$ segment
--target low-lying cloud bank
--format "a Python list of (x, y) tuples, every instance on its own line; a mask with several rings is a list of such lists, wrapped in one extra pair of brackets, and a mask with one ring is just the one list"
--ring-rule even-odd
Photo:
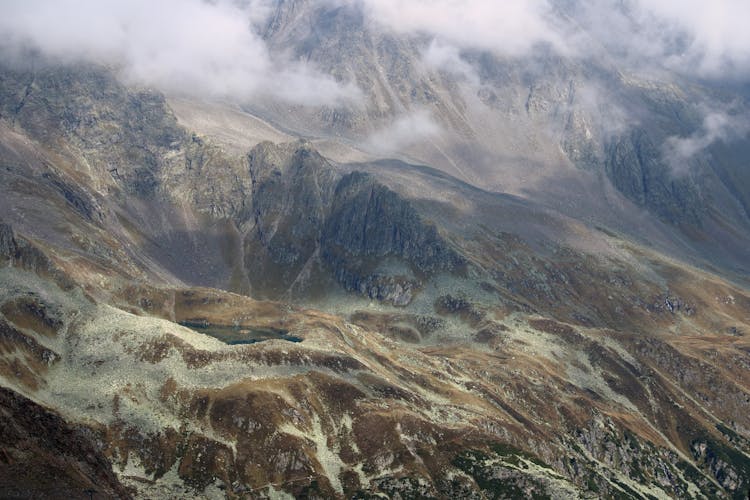
[(743, 0), (569, 0), (412, 0), (338, 0), (347, 3), (361, 3), (370, 17), (388, 27), (401, 32), (420, 33), (437, 38), (458, 47), (487, 50), (515, 57), (526, 55), (537, 46), (545, 45), (562, 54), (584, 58), (604, 54), (621, 62), (642, 68), (662, 68), (702, 78), (745, 78), (750, 76), (750, 31), (745, 27), (750, 15), (750, 2)]
[[(461, 57), (464, 50), (488, 51), (504, 57), (529, 58), (530, 67), (539, 48), (582, 61), (595, 59), (604, 64), (614, 63), (620, 69), (640, 73), (664, 75), (671, 72), (685, 77), (723, 82), (747, 82), (750, 78), (750, 31), (745, 27), (750, 15), (750, 2), (744, 0), (532, 0), (412, 0), (407, 3), (396, 0), (339, 0), (339, 3), (359, 3), (371, 20), (397, 32), (419, 34), (431, 40), (422, 56), (427, 65), (458, 75), (474, 87), (480, 87), (478, 70)], [(670, 137), (662, 146), (662, 156), (676, 174), (688, 173), (696, 160), (712, 145), (718, 142), (733, 142), (745, 139), (750, 132), (750, 116), (724, 109), (716, 103), (696, 103), (695, 111), (703, 117), (703, 123), (691, 135)], [(592, 80), (587, 87), (577, 89), (577, 103), (589, 112), (599, 132), (606, 136), (621, 134), (639, 120), (609, 100), (605, 89)]]
[(373, 153), (389, 155), (402, 151), (409, 146), (424, 141), (436, 138), (442, 133), (442, 129), (427, 110), (422, 109), (409, 113), (403, 114), (395, 118), (393, 122), (370, 135), (364, 145), (367, 150)]
[(615, 55), (623, 57), (632, 64), (639, 65), (647, 64), (663, 67), (683, 74), (710, 79), (743, 79), (750, 76), (750, 32), (744, 27), (750, 15), (750, 2), (742, 0), (632, 0), (621, 2), (586, 0), (578, 0), (576, 12), (581, 15), (583, 25), (593, 38), (603, 44)]
[(289, 61), (271, 53), (257, 31), (271, 11), (272, 2), (264, 0), (231, 1), (227, 0), (161, 0), (154, 2), (147, 0), (7, 0), (0, 5), (0, 56), (15, 58), (33, 51), (53, 60), (67, 62), (84, 61), (101, 63), (117, 67), (127, 81), (170, 91), (210, 97), (229, 97), (242, 100), (265, 95), (291, 102), (315, 105), (335, 104), (357, 99), (360, 91), (353, 85), (340, 83), (300, 61)]
[[(101, 62), (119, 67), (126, 79), (165, 90), (246, 100), (266, 95), (289, 102), (316, 105), (334, 105), (357, 100), (361, 94), (355, 85), (338, 82), (302, 61), (285, 59), (281, 54), (271, 54), (260, 33), (281, 0), (54, 0), (7, 0), (0, 4), (0, 56), (12, 57), (30, 49), (59, 61), (83, 60)], [(457, 55), (464, 49), (486, 50), (513, 57), (524, 57), (541, 45), (564, 55), (583, 58), (604, 55), (641, 69), (666, 69), (702, 78), (743, 79), (750, 76), (750, 31), (744, 26), (750, 17), (750, 1), (741, 0), (483, 0), (308, 0), (312, 5), (332, 7), (346, 5), (361, 8), (366, 18), (398, 32), (425, 35), (434, 40), (425, 57), (472, 77)]]
[(674, 173), (681, 174), (686, 173), (690, 170), (692, 161), (706, 151), (709, 147), (718, 142), (729, 143), (743, 139), (750, 133), (750, 116), (733, 113), (729, 110), (713, 109), (702, 109), (704, 117), (702, 127), (691, 135), (683, 137), (675, 136), (668, 138), (663, 148), (663, 156), (671, 167)]
[[(117, 68), (127, 82), (154, 87), (167, 92), (248, 102), (263, 99), (313, 106), (363, 105), (363, 93), (352, 83), (340, 82), (309, 63), (272, 52), (261, 35), (283, 0), (6, 0), (0, 3), (0, 59), (16, 59), (34, 52), (57, 62), (93, 61)], [(750, 76), (750, 31), (744, 25), (750, 17), (750, 1), (741, 0), (414, 0), (306, 0), (308, 8), (335, 8), (339, 6), (362, 9), (365, 21), (395, 32), (424, 37), (423, 63), (454, 74), (473, 88), (481, 86), (478, 71), (461, 55), (467, 50), (489, 51), (502, 56), (533, 59), (534, 52), (540, 47), (573, 59), (603, 58), (631, 71), (666, 71), (697, 78), (747, 81)], [(671, 137), (662, 150), (676, 171), (684, 169), (690, 160), (718, 140), (732, 141), (747, 136), (750, 120), (710, 108), (703, 109), (704, 125), (690, 137)], [(371, 135), (365, 147), (383, 154), (394, 153), (417, 141), (432, 139), (444, 132), (427, 110), (410, 110), (395, 118), (394, 122)], [(610, 103), (605, 91), (592, 84), (579, 90), (579, 102), (602, 122), (595, 124), (607, 134), (619, 134), (633, 122), (627, 112)]]

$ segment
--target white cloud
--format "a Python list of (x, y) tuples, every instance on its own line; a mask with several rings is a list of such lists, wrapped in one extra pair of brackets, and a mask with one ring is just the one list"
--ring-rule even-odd
[[(20, 54), (23, 48), (32, 47), (55, 61), (92, 60), (120, 68), (126, 80), (168, 91), (249, 101), (268, 98), (309, 105), (336, 105), (359, 101), (361, 94), (354, 84), (342, 84), (302, 61), (291, 61), (280, 54), (270, 52), (259, 31), (280, 0), (5, 0), (0, 3), (0, 55)], [(750, 17), (750, 0), (470, 0), (308, 0), (314, 4), (360, 6), (369, 20), (396, 32), (427, 36), (423, 60), (426, 65), (457, 74), (475, 88), (480, 84), (477, 71), (461, 55), (464, 50), (486, 50), (503, 56), (525, 58), (542, 45), (569, 56), (579, 58), (598, 57), (603, 47), (619, 64), (638, 69), (663, 68), (695, 76), (720, 79), (750, 77), (750, 31), (743, 26)], [(418, 112), (398, 118), (395, 124), (372, 135), (369, 145), (381, 151), (394, 151), (418, 139), (438, 134), (440, 129), (426, 112)], [(602, 116), (602, 127), (624, 127), (629, 123), (627, 113), (608, 104), (607, 95), (579, 88), (580, 102), (596, 116)], [(719, 126), (708, 121), (695, 137), (671, 139), (667, 147), (672, 158), (687, 158), (715, 140), (713, 131)]]
[(750, 32), (747, 28), (747, 22), (750, 17), (750, 3), (746, 0), (679, 0), (664, 0), (648, 2), (641, 0), (641, 8), (647, 15), (651, 14), (658, 20), (667, 20), (667, 36), (671, 27), (676, 33), (686, 35), (685, 46), (668, 57), (667, 64), (672, 64), (684, 71), (690, 70), (690, 65), (697, 65), (692, 68), (703, 76), (720, 76), (740, 72), (746, 74), (750, 67)]
[(6, 0), (0, 4), (0, 44), (6, 56), (17, 55), (26, 49), (31, 48), (54, 60), (70, 61), (81, 60), (98, 62), (119, 67), (127, 80), (166, 90), (244, 100), (261, 95), (271, 95), (291, 102), (310, 104), (331, 104), (356, 98), (359, 92), (353, 85), (339, 85), (333, 79), (298, 61), (285, 61), (269, 53), (265, 43), (256, 33), (254, 27), (269, 15), (270, 0), (250, 0), (240, 3), (223, 0), (206, 1), (200, 0), (124, 0)]
[(730, 142), (742, 139), (750, 132), (750, 119), (746, 116), (730, 114), (724, 111), (708, 110), (703, 110), (705, 114), (701, 129), (686, 137), (673, 136), (666, 140), (663, 150), (663, 157), (672, 168), (675, 173), (683, 173), (689, 170), (691, 160), (702, 153), (712, 145), (719, 141)]
[[(24, 47), (33, 47), (51, 58), (61, 60), (92, 60), (120, 66), (128, 79), (163, 89), (246, 99), (265, 95), (306, 104), (335, 104), (360, 96), (354, 85), (342, 85), (303, 62), (287, 60), (279, 54), (271, 54), (257, 30), (281, 0), (5, 0), (0, 3), (0, 45), (6, 56)], [(398, 32), (424, 35), (435, 40), (425, 54), (425, 62), (474, 78), (472, 70), (459, 56), (461, 49), (486, 50), (512, 57), (523, 57), (542, 44), (563, 54), (590, 57), (602, 45), (627, 64), (662, 67), (698, 76), (713, 78), (744, 78), (750, 76), (750, 31), (744, 26), (750, 17), (750, 0), (470, 0), (308, 0), (329, 6), (345, 4), (360, 6), (369, 19)]]
[(398, 32), (417, 33), (436, 38), (446, 45), (492, 51), (505, 56), (523, 57), (540, 45), (551, 47), (561, 54), (591, 57), (603, 46), (622, 63), (643, 67), (661, 67), (700, 77), (715, 78), (740, 78), (750, 76), (750, 31), (745, 26), (750, 16), (750, 1), (745, 0), (411, 0), (340, 0), (338, 2), (361, 3), (370, 18)]
[(576, 88), (576, 105), (586, 111), (593, 121), (592, 125), (603, 139), (608, 140), (625, 132), (638, 123), (638, 120), (627, 111), (613, 101), (605, 84), (592, 79)]
[[(750, 75), (750, 33), (745, 26), (750, 14), (750, 3), (746, 0), (629, 0), (623, 1), (577, 0), (571, 16), (594, 41), (606, 47), (623, 62), (639, 66), (652, 66), (675, 70), (681, 73), (706, 78), (744, 78)], [(586, 54), (585, 46), (577, 49)]]
[(425, 140), (439, 136), (442, 131), (441, 127), (436, 123), (430, 113), (425, 110), (419, 110), (397, 117), (392, 123), (370, 135), (364, 146), (370, 151), (379, 154), (390, 154), (401, 151), (409, 146)]
[(474, 86), (479, 85), (479, 76), (471, 65), (462, 58), (459, 50), (456, 46), (445, 43), (437, 39), (433, 39), (428, 48), (424, 51), (423, 58), (424, 63), (428, 66), (461, 76)]
[(511, 55), (522, 55), (539, 43), (548, 43), (564, 51), (565, 44), (557, 30), (550, 28), (554, 23), (549, 2), (545, 0), (413, 0), (361, 0), (369, 16), (397, 31), (417, 33), (438, 36), (449, 43), (500, 52)]

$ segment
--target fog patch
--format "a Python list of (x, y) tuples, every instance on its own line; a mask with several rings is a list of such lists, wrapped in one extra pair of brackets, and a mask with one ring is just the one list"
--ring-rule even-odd
[(340, 83), (302, 61), (293, 61), (271, 53), (259, 33), (275, 2), (268, 0), (247, 0), (240, 2), (225, 0), (162, 0), (158, 2), (143, 0), (115, 1), (91, 0), (8, 0), (0, 4), (0, 58), (21, 60), (31, 52), (61, 63), (92, 62), (116, 68), (125, 82), (158, 88), (167, 92), (199, 96), (229, 98), (242, 101), (261, 96), (271, 96), (291, 103), (313, 105), (333, 105), (358, 99), (361, 93), (354, 85)]
[(341, 3), (362, 5), (366, 16), (397, 32), (427, 35), (459, 48), (486, 50), (503, 56), (526, 57), (540, 46), (553, 48), (559, 54), (586, 59), (592, 58), (615, 59), (619, 64), (645, 71), (669, 70), (704, 78), (744, 78), (750, 75), (750, 32), (745, 25), (750, 16), (750, 2), (744, 0), (600, 0), (445, 0), (337, 0)]
[(664, 159), (675, 174), (685, 174), (690, 170), (691, 162), (705, 153), (710, 146), (718, 142), (730, 143), (744, 139), (750, 132), (750, 117), (745, 114), (739, 115), (721, 110), (705, 110), (703, 123), (700, 129), (687, 137), (675, 136), (669, 137), (664, 143), (662, 154)]
[(449, 44), (437, 39), (433, 39), (423, 54), (423, 63), (430, 68), (456, 75), (462, 78), (473, 87), (478, 87), (480, 84), (480, 79), (477, 71), (461, 56), (459, 48), (453, 45)]
[(391, 123), (371, 134), (365, 142), (365, 147), (369, 152), (377, 154), (393, 154), (422, 141), (438, 137), (442, 133), (442, 129), (433, 118), (430, 112), (426, 110), (417, 110), (417, 111), (399, 116)]
[(592, 117), (593, 127), (603, 140), (607, 141), (615, 137), (622, 135), (633, 128), (637, 123), (637, 119), (627, 110), (612, 99), (612, 93), (605, 85), (593, 80), (576, 88), (576, 103), (588, 114)]
[(435, 36), (456, 45), (497, 51), (514, 56), (524, 55), (537, 44), (550, 44), (564, 51), (566, 46), (557, 29), (549, 29), (554, 23), (550, 2), (543, 0), (506, 0), (499, 2), (492, 0), (412, 0), (405, 2), (398, 0), (358, 0), (363, 4), (367, 15), (397, 32), (420, 33)]

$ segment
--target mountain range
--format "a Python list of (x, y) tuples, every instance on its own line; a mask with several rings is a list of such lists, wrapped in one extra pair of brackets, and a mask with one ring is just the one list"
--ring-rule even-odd
[[(272, 61), (302, 61), (312, 88), (288, 98), (298, 73), (273, 67), (271, 89), (240, 97), (144, 83), (119, 62), (55, 57), (43, 49), (0, 53), (0, 497), (76, 498), (91, 489), (95, 498), (747, 498), (750, 485), (750, 152), (747, 88), (741, 81), (633, 64), (583, 25), (585, 54), (565, 52), (551, 40), (515, 54), (447, 41), (424, 30), (391, 29), (373, 17), (370, 2), (275, 0), (252, 26)], [(582, 2), (551, 2), (556, 19), (569, 30)]]

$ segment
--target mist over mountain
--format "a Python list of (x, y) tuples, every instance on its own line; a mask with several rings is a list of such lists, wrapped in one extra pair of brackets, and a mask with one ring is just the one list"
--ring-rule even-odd
[(0, 5), (0, 498), (472, 498), (747, 498), (750, 487), (750, 34), (750, 5), (742, 1), (436, 0), (183, 0), (147, 1), (11, 0)]

